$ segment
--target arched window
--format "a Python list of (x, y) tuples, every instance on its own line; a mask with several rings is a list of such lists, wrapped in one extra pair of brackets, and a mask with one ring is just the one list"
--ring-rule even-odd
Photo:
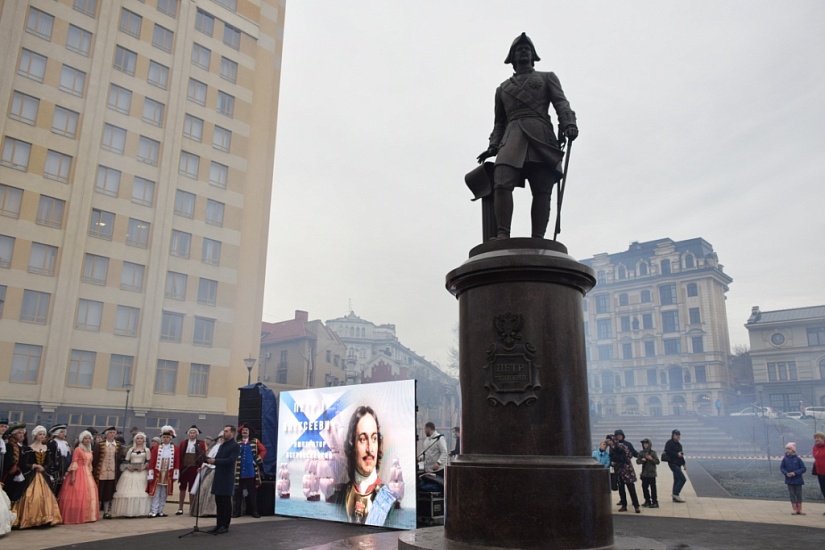
[(695, 259), (693, 255), (689, 253), (684, 256), (684, 264), (685, 268), (690, 269), (694, 268), (695, 266)]
[(640, 262), (637, 267), (637, 271), (640, 277), (641, 276), (647, 276), (648, 274), (648, 268), (647, 263), (643, 262)]
[(671, 273), (671, 264), (670, 260), (664, 259), (666, 260), (662, 260), (660, 264), (661, 268), (661, 274), (664, 275), (670, 275)]
[(627, 271), (624, 265), (620, 265), (618, 268), (618, 277), (620, 280), (628, 278), (627, 277)]

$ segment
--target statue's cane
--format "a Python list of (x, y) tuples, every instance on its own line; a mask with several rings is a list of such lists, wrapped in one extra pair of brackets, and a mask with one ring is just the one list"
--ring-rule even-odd
[(561, 229), (561, 212), (568, 171), (570, 156), (572, 148), (572, 139), (566, 138), (566, 155), (563, 174), (557, 198), (557, 217), (555, 227), (553, 240), (555, 241)]

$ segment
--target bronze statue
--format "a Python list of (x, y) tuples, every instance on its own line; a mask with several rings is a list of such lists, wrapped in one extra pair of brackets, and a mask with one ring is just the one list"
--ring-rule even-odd
[[(541, 72), (534, 70), (534, 63), (540, 59), (530, 38), (523, 32), (512, 44), (505, 62), (514, 66), (514, 75), (497, 88), (495, 98), (495, 121), (488, 148), (477, 157), (479, 163), (490, 157), (496, 157), (493, 175), (493, 192), (497, 239), (509, 238), (513, 209), (513, 188), (523, 187), (528, 179), (533, 197), (531, 211), (532, 228), (531, 237), (543, 238), (549, 221), (551, 192), (554, 184), (562, 178), (561, 161), (564, 156), (564, 143), (562, 135), (572, 142), (578, 135), (575, 113), (570, 107), (556, 75), (552, 72)], [(559, 120), (559, 138), (557, 139), (548, 110), (551, 102)]]

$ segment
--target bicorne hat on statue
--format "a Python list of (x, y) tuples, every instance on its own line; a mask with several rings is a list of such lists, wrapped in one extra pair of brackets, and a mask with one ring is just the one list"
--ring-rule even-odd
[(534, 62), (540, 61), (540, 58), (537, 53), (533, 43), (529, 37), (523, 31), (513, 42), (508, 53), (507, 57), (504, 62), (506, 64), (511, 64), (515, 61), (513, 59), (516, 46), (523, 42), (528, 44), (532, 51), (532, 57)]

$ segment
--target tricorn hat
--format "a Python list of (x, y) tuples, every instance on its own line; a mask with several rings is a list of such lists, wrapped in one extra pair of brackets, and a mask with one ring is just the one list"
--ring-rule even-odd
[(192, 425), (187, 431), (187, 433), (193, 429), (197, 430), (198, 434), (201, 434), (202, 432), (196, 425)]
[(484, 162), (465, 175), (465, 182), (467, 186), (474, 195), (473, 201), (487, 196), (491, 194), (492, 190), (493, 173), (495, 166), (493, 162)]
[(176, 433), (173, 427), (169, 425), (164, 425), (161, 429), (161, 435), (169, 435), (173, 438), (177, 437), (176, 436)]
[(533, 43), (526, 33), (522, 32), (513, 42), (508, 53), (507, 57), (504, 62), (506, 64), (512, 64), (514, 61), (514, 55), (515, 49), (517, 45), (523, 42), (528, 44), (532, 51), (532, 57), (534, 62), (541, 60), (537, 53)]
[(67, 430), (68, 426), (65, 424), (57, 424), (53, 426), (48, 430), (48, 431), (50, 435), (54, 435), (61, 430)]

